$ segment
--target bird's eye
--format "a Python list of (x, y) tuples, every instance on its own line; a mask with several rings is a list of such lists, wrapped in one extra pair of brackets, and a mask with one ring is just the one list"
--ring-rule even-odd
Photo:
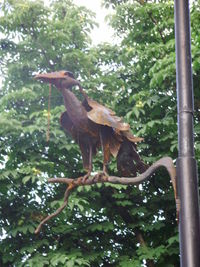
[(69, 74), (67, 71), (65, 72), (64, 73), (65, 76), (69, 76)]
[(74, 79), (74, 76), (72, 72), (67, 71), (63, 74)]

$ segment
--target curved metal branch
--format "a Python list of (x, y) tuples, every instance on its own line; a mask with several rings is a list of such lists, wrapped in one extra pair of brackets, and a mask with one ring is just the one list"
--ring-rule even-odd
[(176, 169), (174, 165), (173, 160), (169, 157), (163, 157), (148, 168), (145, 172), (140, 175), (136, 177), (123, 177), (109, 176), (108, 178), (108, 182), (113, 183), (118, 183), (128, 185), (137, 184), (142, 182), (146, 180), (158, 169), (162, 167), (165, 167), (167, 170), (170, 176), (174, 190), (176, 196), (177, 196), (176, 179)]
[(48, 179), (49, 184), (50, 183), (64, 183), (68, 185), (68, 187), (65, 193), (63, 205), (54, 213), (46, 217), (40, 224), (37, 228), (35, 232), (35, 233), (39, 233), (41, 229), (42, 225), (50, 219), (58, 215), (64, 208), (67, 204), (68, 198), (70, 193), (73, 188), (80, 186), (90, 185), (98, 183), (110, 183), (114, 184), (133, 185), (138, 184), (146, 180), (158, 169), (162, 167), (165, 167), (169, 173), (172, 184), (174, 191), (174, 195), (176, 203), (177, 219), (179, 218), (180, 202), (177, 192), (176, 171), (173, 161), (170, 157), (164, 157), (157, 161), (151, 166), (142, 174), (136, 177), (125, 177), (109, 176), (105, 173), (100, 172), (93, 176), (88, 178), (89, 179), (84, 179), (84, 177), (80, 177), (76, 179), (68, 178), (54, 178)]
[(35, 234), (38, 234), (40, 231), (43, 225), (44, 224), (49, 220), (54, 217), (58, 215), (66, 206), (68, 203), (68, 199), (72, 189), (75, 187), (73, 186), (69, 186), (66, 190), (64, 196), (64, 201), (61, 207), (56, 210), (57, 211), (49, 215), (41, 221), (37, 228), (36, 227)]

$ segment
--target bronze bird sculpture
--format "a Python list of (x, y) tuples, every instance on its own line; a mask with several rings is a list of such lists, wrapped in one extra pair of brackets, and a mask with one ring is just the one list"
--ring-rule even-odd
[[(45, 73), (36, 75), (35, 78), (41, 80), (46, 83), (52, 83), (60, 91), (64, 99), (64, 103), (66, 110), (65, 112), (61, 114), (60, 121), (62, 126), (72, 137), (79, 145), (81, 151), (83, 162), (83, 167), (88, 173), (84, 176), (86, 180), (89, 177), (92, 170), (92, 158), (100, 147), (102, 147), (103, 157), (103, 172), (107, 173), (107, 167), (111, 155), (117, 158), (117, 167), (120, 175), (125, 176), (135, 176), (137, 172), (141, 173), (147, 169), (147, 165), (142, 161), (136, 150), (136, 143), (143, 140), (144, 138), (136, 137), (131, 133), (129, 124), (122, 121), (122, 118), (116, 116), (115, 112), (108, 108), (89, 98), (84, 91), (79, 83), (71, 72), (67, 71), (57, 71), (59, 72)], [(80, 91), (84, 98), (83, 102), (79, 101), (79, 100), (72, 91), (72, 86), (78, 86)]]

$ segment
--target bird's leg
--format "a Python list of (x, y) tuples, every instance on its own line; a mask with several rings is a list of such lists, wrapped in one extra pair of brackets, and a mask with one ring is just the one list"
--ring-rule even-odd
[(107, 168), (108, 163), (104, 161), (103, 164), (103, 173), (107, 174), (108, 170), (108, 166)]
[(80, 178), (80, 184), (84, 184), (89, 177), (90, 177), (91, 171), (92, 170), (88, 170), (88, 171), (84, 176)]
[(107, 173), (108, 169), (107, 171), (107, 166), (109, 162), (110, 158), (110, 149), (109, 140), (103, 132), (104, 131), (100, 131), (100, 138), (101, 144), (103, 155), (103, 175), (104, 173), (107, 177), (108, 175)]
[(92, 169), (92, 146), (90, 143), (89, 148), (89, 165), (88, 172), (83, 176), (82, 181), (84, 184), (85, 182), (90, 176)]

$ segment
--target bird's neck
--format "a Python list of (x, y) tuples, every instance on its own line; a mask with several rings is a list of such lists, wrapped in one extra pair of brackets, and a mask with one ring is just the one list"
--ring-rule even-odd
[(78, 106), (82, 104), (81, 103), (75, 95), (76, 94), (72, 93), (69, 89), (62, 89), (61, 91), (64, 99), (64, 103), (66, 108), (67, 109), (71, 107), (72, 108), (74, 108), (74, 106)]
[(73, 123), (78, 125), (80, 122), (80, 120), (87, 119), (87, 112), (80, 101), (79, 100), (75, 95), (74, 93), (67, 89), (63, 89), (61, 90), (64, 100), (64, 104), (68, 114)]

